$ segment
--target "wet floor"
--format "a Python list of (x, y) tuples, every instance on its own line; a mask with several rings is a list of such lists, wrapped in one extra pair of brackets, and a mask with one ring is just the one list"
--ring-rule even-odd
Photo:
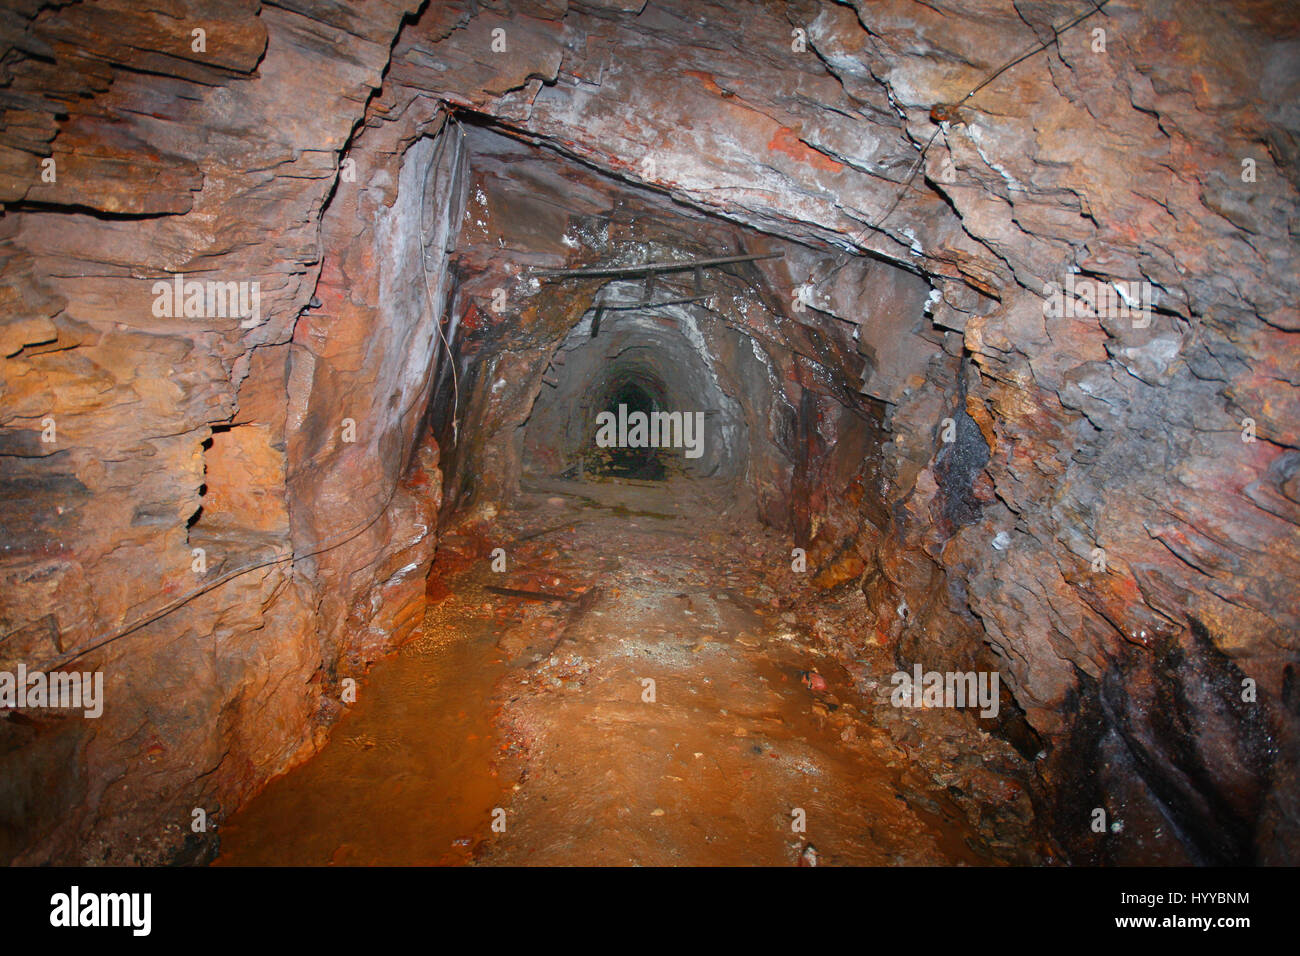
[[(740, 865), (971, 864), (986, 862), (959, 812), (906, 780), (906, 756), (872, 718), (877, 703), (859, 696), (860, 684), (812, 641), (798, 620), (777, 610), (764, 580), (788, 571), (788, 541), (746, 522), (723, 491), (698, 483), (606, 481), (535, 486), (515, 511), (444, 536), (431, 582), (431, 606), (422, 636), (374, 668), (319, 755), (272, 783), (223, 827), (220, 864)], [(491, 551), (500, 546), (508, 554), (505, 571), (492, 571)]]
[(427, 634), (403, 647), (396, 656), (377, 663), (359, 689), (358, 699), (333, 728), (329, 742), (314, 758), (274, 781), (222, 828), (219, 865), (419, 865), (463, 863), (469, 860), (481, 832), (485, 809), (501, 802), (502, 784), (492, 771), (495, 739), (487, 702), (502, 671), (491, 628), (466, 617), (454, 640), (435, 640)]

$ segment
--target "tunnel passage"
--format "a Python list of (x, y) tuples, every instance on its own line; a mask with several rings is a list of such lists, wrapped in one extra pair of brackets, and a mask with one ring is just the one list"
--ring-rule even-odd
[[(516, 498), (523, 484), (540, 480), (617, 478), (707, 481), (727, 486), (738, 506), (772, 527), (791, 530), (821, 560), (842, 553), (859, 528), (859, 501), (875, 509), (883, 498), (883, 409), (898, 397), (882, 384), (922, 372), (929, 358), (947, 359), (937, 341), (916, 338), (929, 288), (924, 280), (883, 263), (852, 270), (854, 290), (834, 271), (836, 257), (805, 244), (758, 231), (599, 170), (554, 149), (523, 143), (491, 124), (464, 121), (469, 166), (468, 201), (449, 265), (453, 277), (448, 328), (455, 328), (459, 393), (444, 376), (430, 412), (445, 477), (443, 516), (478, 510), (488, 515)], [(603, 448), (596, 443), (601, 413), (636, 412), (638, 402), (651, 415), (703, 418), (703, 440), (693, 431), (690, 455), (673, 419), (671, 447)], [(796, 302), (796, 287), (809, 275), (830, 277), (808, 302)], [(845, 319), (823, 311), (852, 291), (856, 305)], [(621, 274), (567, 277), (549, 272), (608, 266)], [(667, 266), (653, 278), (635, 270), (649, 263)], [(851, 499), (826, 490), (856, 488)]]
[(635, 282), (606, 284), (597, 295), (602, 305), (588, 311), (556, 348), (526, 426), (524, 445), (524, 474), (555, 477), (609, 476), (661, 481), (670, 474), (690, 478), (737, 479), (745, 470), (747, 428), (741, 404), (725, 390), (693, 316), (683, 307), (639, 308), (641, 291)]

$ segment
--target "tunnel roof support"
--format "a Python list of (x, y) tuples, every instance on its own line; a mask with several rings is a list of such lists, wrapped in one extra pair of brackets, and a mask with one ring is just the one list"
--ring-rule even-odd
[(782, 258), (785, 253), (775, 252), (673, 262), (662, 262), (631, 266), (597, 266), (560, 270), (540, 270), (533, 273), (535, 278), (581, 278), (585, 277), (650, 276), (658, 273), (697, 270), (703, 267), (778, 258)]

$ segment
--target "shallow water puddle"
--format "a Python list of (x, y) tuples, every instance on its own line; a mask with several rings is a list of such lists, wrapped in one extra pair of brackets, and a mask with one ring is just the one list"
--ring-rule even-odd
[(218, 865), (412, 865), (464, 863), (470, 858), (475, 843), (488, 833), (491, 810), (503, 802), (503, 785), (493, 768), (497, 745), (488, 703), (503, 667), (495, 650), (496, 637), (491, 623), (466, 617), (458, 632), (435, 642), (428, 633), (403, 647), (395, 656), (378, 662), (359, 688), (357, 703), (334, 725), (329, 742), (314, 758), (276, 779), (223, 827)]

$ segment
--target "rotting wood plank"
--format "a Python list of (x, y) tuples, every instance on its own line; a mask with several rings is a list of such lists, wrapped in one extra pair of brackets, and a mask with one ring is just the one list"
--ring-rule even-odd
[(573, 596), (557, 594), (489, 585), (485, 585), (484, 589), (492, 593), (500, 595), (538, 601), (573, 603), (579, 599)]

